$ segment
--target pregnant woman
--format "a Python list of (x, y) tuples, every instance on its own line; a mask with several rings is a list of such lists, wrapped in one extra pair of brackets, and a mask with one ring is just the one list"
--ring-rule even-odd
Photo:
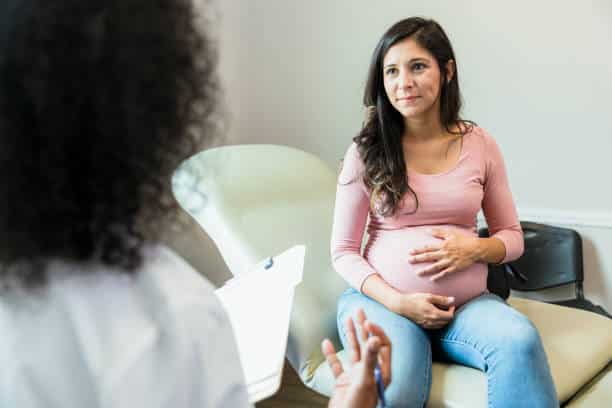
[[(558, 403), (546, 356), (538, 333), (529, 320), (486, 289), (487, 263), (504, 263), (518, 258), (523, 252), (523, 237), (507, 179), (502, 155), (494, 139), (485, 130), (459, 116), (461, 104), (456, 60), (450, 43), (442, 28), (435, 21), (410, 17), (393, 25), (383, 36), (373, 53), (364, 96), (368, 116), (363, 127), (347, 151), (338, 183), (331, 247), (334, 267), (352, 287), (343, 294), (338, 304), (338, 321), (343, 322), (360, 308), (384, 329), (394, 347), (392, 361), (393, 383), (387, 388), (386, 397), (390, 407), (421, 407), (426, 404), (430, 390), (432, 357), (476, 368), (487, 374), (489, 407), (557, 407)], [(492, 237), (479, 239), (476, 230), (476, 215), (482, 207)], [(339, 324), (343, 346), (348, 347), (347, 337)], [(361, 247), (367, 224), (368, 239), (362, 254)]]

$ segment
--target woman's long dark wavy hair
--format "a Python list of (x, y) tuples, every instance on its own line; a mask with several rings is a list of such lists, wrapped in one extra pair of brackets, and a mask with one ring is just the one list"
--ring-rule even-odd
[(387, 30), (375, 48), (371, 60), (363, 100), (368, 114), (362, 130), (353, 138), (365, 167), (363, 179), (366, 186), (371, 192), (371, 208), (382, 216), (392, 216), (397, 213), (402, 198), (408, 191), (414, 198), (415, 204), (414, 213), (418, 208), (418, 198), (413, 190), (409, 187), (402, 145), (402, 137), (404, 133), (404, 118), (391, 104), (384, 89), (383, 66), (383, 59), (390, 48), (397, 43), (409, 37), (435, 57), (441, 72), (440, 115), (441, 123), (448, 132), (456, 133), (450, 128), (454, 125), (459, 125), (461, 134), (465, 133), (466, 127), (460, 119), (461, 99), (456, 68), (451, 80), (447, 81), (445, 68), (449, 60), (456, 61), (450, 41), (440, 25), (435, 21), (418, 17), (413, 17), (399, 21)]
[(34, 267), (50, 257), (77, 260), (97, 260), (130, 272), (140, 265), (142, 244), (158, 239), (163, 226), (177, 219), (177, 205), (171, 191), (170, 177), (180, 161), (197, 151), (214, 128), (218, 88), (216, 77), (217, 52), (204, 30), (197, 25), (198, 14), (190, 0), (4, 0), (0, 12), (0, 279), (15, 275), (22, 283), (44, 282), (44, 267)]

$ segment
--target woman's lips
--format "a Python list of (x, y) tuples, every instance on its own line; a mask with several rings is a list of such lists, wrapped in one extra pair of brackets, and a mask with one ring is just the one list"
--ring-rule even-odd
[(412, 103), (418, 99), (420, 97), (416, 96), (404, 96), (400, 98), (397, 98), (397, 102), (402, 103)]

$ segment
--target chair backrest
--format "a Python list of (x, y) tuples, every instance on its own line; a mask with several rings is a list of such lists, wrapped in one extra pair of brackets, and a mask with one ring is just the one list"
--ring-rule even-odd
[[(575, 230), (531, 222), (520, 222), (524, 235), (525, 250), (523, 255), (518, 259), (509, 263), (512, 273), (507, 275), (510, 288), (521, 291), (535, 291), (574, 283), (581, 287), (583, 280), (582, 242), (579, 234)], [(502, 266), (490, 265), (489, 273), (504, 273)], [(488, 236), (488, 231), (484, 228), (481, 233)]]
[[(173, 178), (173, 189), (178, 201), (198, 222), (213, 240), (233, 275), (244, 273), (258, 261), (296, 244), (305, 244), (307, 248), (302, 283), (296, 288), (287, 355), (294, 368), (305, 378), (311, 373), (302, 372), (311, 368), (313, 360), (324, 361), (319, 347), (321, 339), (328, 337), (338, 342), (335, 315), (337, 299), (347, 285), (332, 268), (329, 247), (337, 176), (322, 160), (311, 154), (287, 146), (271, 145), (237, 145), (210, 149), (193, 156), (180, 166)], [(252, 301), (266, 294), (254, 294)]]

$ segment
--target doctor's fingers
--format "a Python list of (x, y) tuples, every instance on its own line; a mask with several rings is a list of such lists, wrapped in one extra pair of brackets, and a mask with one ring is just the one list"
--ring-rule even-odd
[(380, 338), (381, 346), (378, 352), (378, 362), (385, 385), (388, 385), (391, 381), (391, 366), (392, 344), (383, 329), (379, 326), (368, 320), (365, 325), (371, 335)]
[(360, 346), (357, 336), (355, 325), (352, 318), (348, 317), (345, 323), (345, 333), (347, 341), (349, 346), (349, 350), (351, 358), (351, 363), (354, 364), (360, 361), (361, 357), (361, 353)]
[(331, 370), (335, 378), (338, 378), (342, 374), (344, 370), (343, 369), (342, 364), (336, 354), (334, 347), (332, 343), (329, 339), (324, 339), (321, 346), (322, 347), (322, 351)]

